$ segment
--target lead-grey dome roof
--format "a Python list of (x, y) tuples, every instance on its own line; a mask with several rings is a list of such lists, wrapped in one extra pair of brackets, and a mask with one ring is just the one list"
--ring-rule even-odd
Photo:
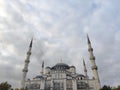
[(34, 78), (35, 79), (39, 78), (40, 79), (44, 79), (44, 77), (39, 75)]
[(52, 67), (52, 69), (57, 70), (65, 70), (70, 68), (67, 64), (63, 63), (57, 63), (56, 65)]

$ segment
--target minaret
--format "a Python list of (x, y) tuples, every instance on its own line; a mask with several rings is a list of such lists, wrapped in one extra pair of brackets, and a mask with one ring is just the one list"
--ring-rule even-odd
[(44, 72), (44, 60), (42, 63), (42, 69), (41, 73), (43, 76)]
[(84, 72), (84, 73), (86, 77), (87, 83), (88, 85), (87, 90), (89, 90), (89, 84), (87, 71), (86, 65), (84, 59), (83, 60)]
[(95, 90), (100, 90), (101, 87), (99, 77), (97, 69), (98, 71), (98, 69), (95, 62), (95, 57), (93, 53), (93, 48), (92, 48), (90, 40), (88, 34), (87, 36), (88, 46), (88, 50), (90, 55), (91, 67), (95, 80), (95, 84), (96, 88)]
[(23, 70), (22, 82), (21, 85), (22, 83), (22, 88), (25, 88), (25, 83), (26, 77), (28, 70), (28, 65), (30, 61), (31, 50), (32, 48), (33, 39), (32, 38), (29, 46), (29, 49), (27, 53), (27, 56), (25, 60), (25, 64)]
[(83, 60), (84, 72), (85, 76), (88, 78), (86, 65), (84, 59)]

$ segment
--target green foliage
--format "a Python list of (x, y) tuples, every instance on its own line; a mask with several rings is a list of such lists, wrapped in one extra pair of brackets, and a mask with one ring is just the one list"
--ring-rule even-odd
[(19, 89), (21, 90), (28, 90), (27, 86), (25, 89), (23, 88)]
[(115, 90), (120, 90), (120, 86), (116, 87), (118, 88), (112, 89)]
[(11, 87), (11, 85), (6, 82), (4, 82), (0, 84), (0, 90), (9, 90)]
[(22, 90), (26, 90), (23, 88), (19, 89)]
[(100, 90), (111, 90), (113, 89), (109, 86), (104, 85)]
[(120, 90), (120, 86), (117, 87), (113, 89), (112, 87), (105, 85), (99, 90)]
[(19, 88), (15, 88), (15, 90), (19, 90)]

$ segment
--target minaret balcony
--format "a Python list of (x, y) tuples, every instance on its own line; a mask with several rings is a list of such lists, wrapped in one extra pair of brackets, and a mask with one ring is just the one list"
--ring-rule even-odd
[(25, 63), (29, 63), (31, 61), (29, 60), (25, 60)]
[(28, 53), (27, 51), (27, 55), (31, 55), (31, 54), (30, 50)]
[(92, 49), (94, 48), (89, 48), (88, 50), (89, 52), (94, 50)]
[(23, 69), (23, 72), (28, 72), (28, 70), (27, 69)]
[(98, 69), (96, 65), (95, 65), (91, 67), (93, 71), (94, 70), (97, 70)]
[(87, 69), (84, 69), (84, 72), (87, 72)]
[(89, 60), (95, 60), (95, 57), (93, 56), (89, 58), (91, 59)]

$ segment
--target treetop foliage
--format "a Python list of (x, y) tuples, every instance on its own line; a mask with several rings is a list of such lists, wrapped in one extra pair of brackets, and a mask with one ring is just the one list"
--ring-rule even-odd
[(120, 90), (120, 86), (119, 86), (115, 88), (110, 87), (110, 86), (105, 85), (99, 90)]
[(11, 85), (6, 82), (2, 82), (0, 85), (0, 90), (9, 90), (11, 87)]

